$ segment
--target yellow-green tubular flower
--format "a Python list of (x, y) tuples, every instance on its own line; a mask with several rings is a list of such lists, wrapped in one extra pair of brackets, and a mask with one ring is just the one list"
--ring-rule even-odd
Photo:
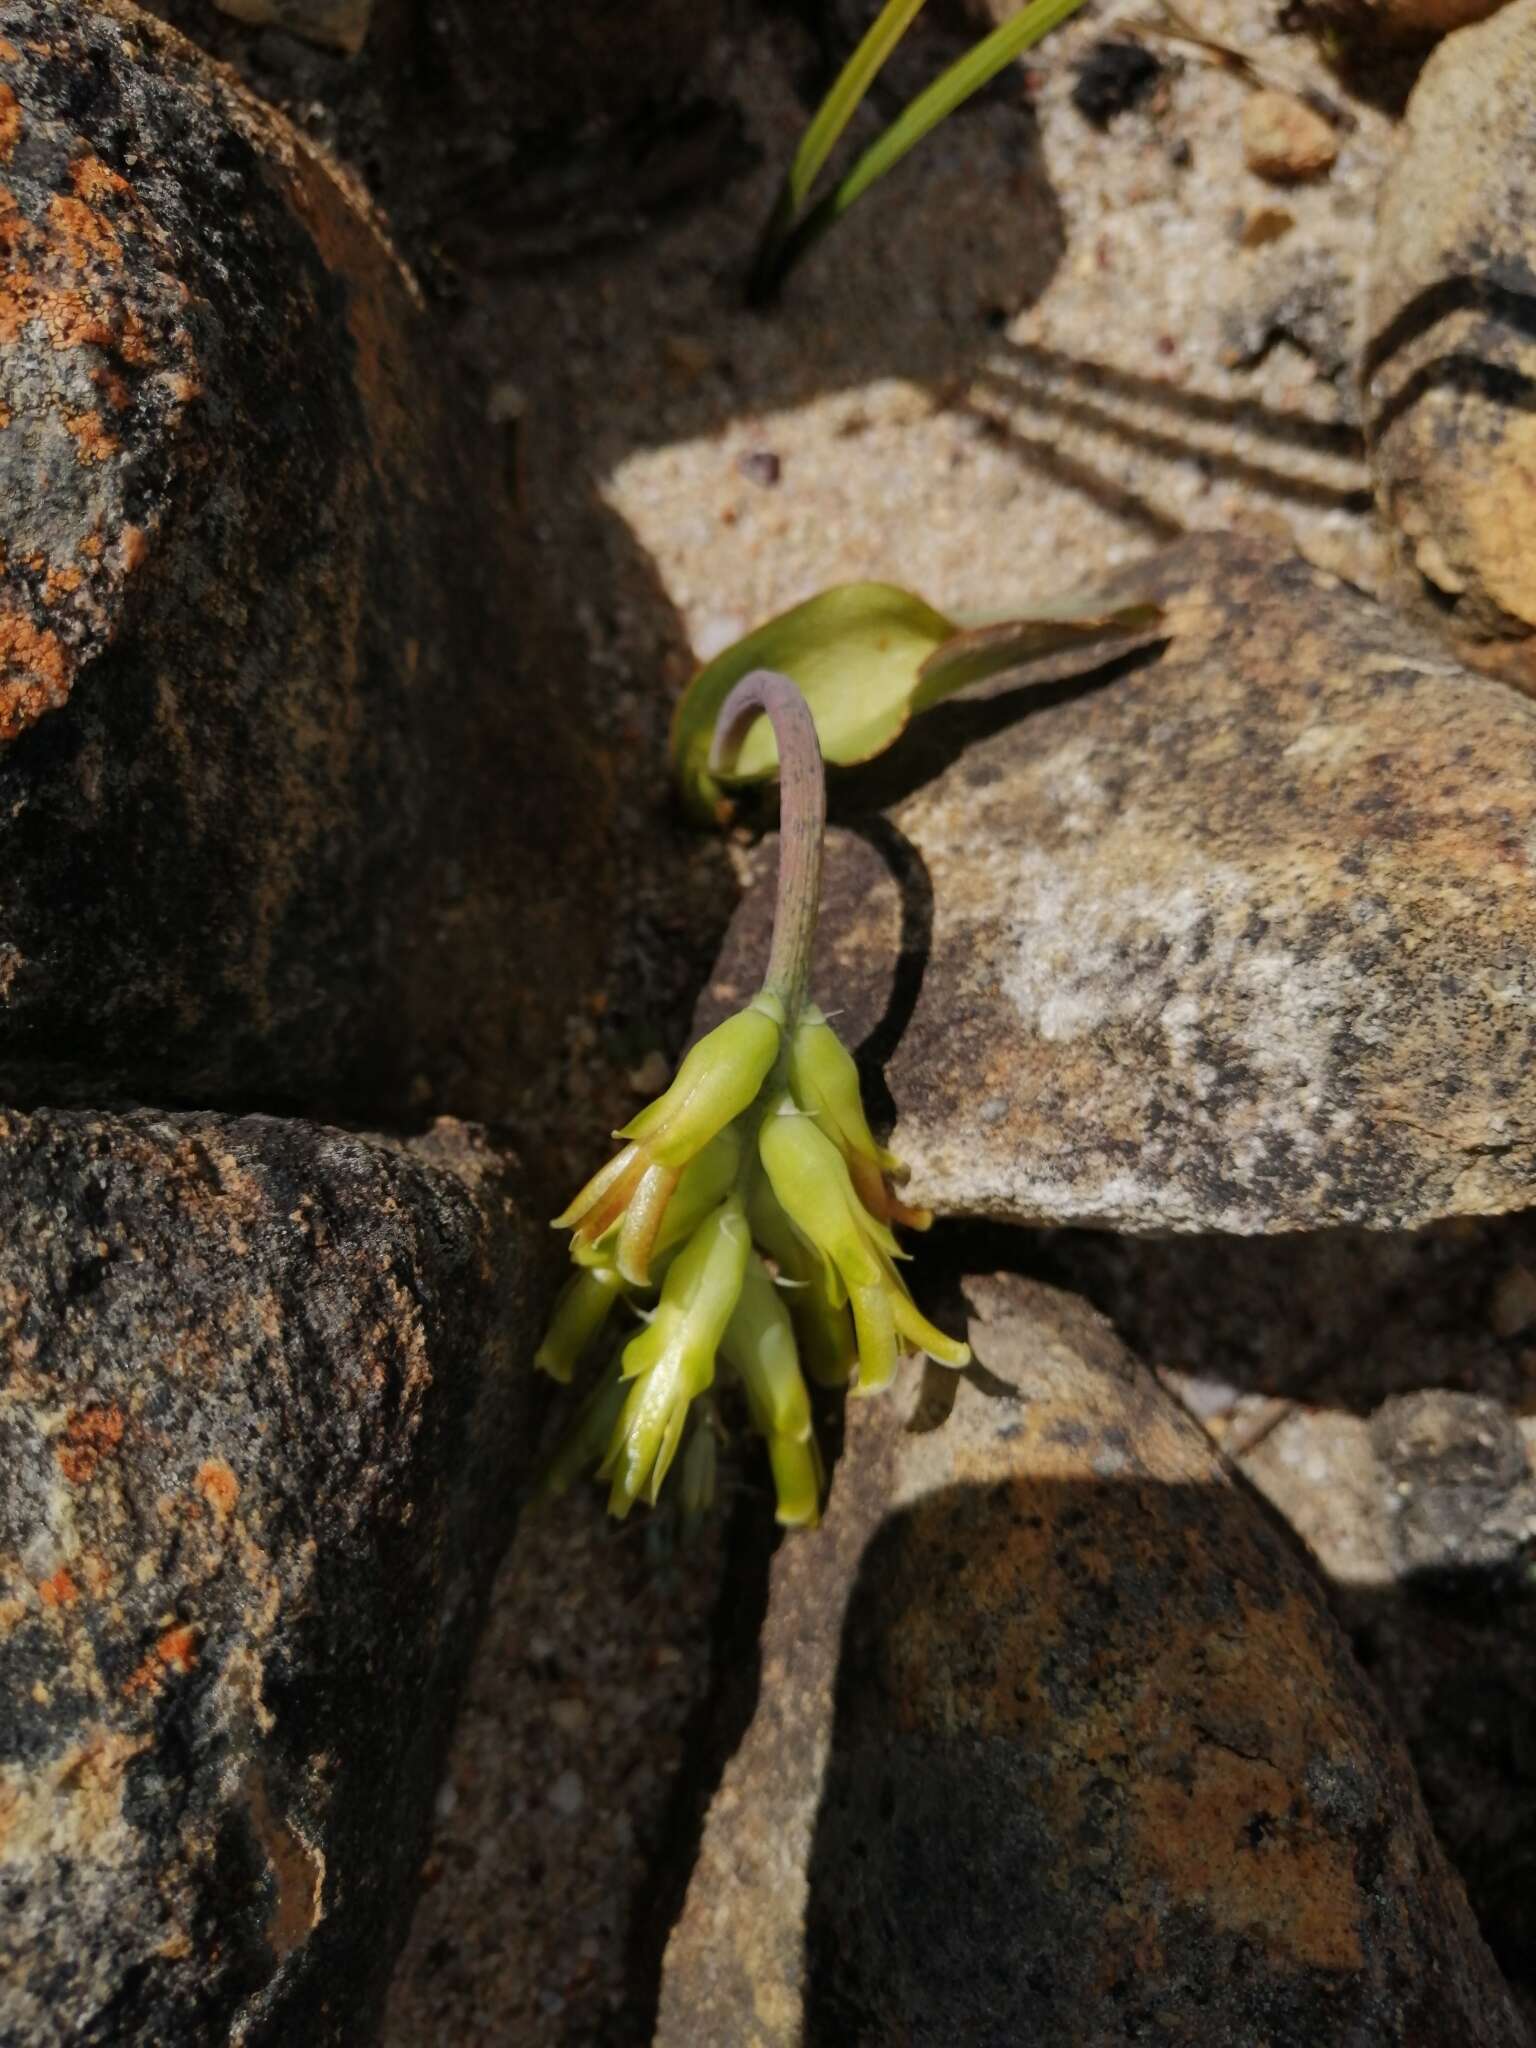
[(651, 1164), (678, 1169), (687, 1163), (721, 1130), (753, 1102), (777, 1058), (785, 1019), (782, 1002), (766, 991), (758, 994), (749, 1005), (707, 1034), (688, 1052), (668, 1090), (614, 1135), (637, 1143)]
[(610, 1267), (592, 1267), (577, 1272), (561, 1292), (547, 1331), (535, 1355), (535, 1365), (561, 1383), (569, 1383), (579, 1359), (602, 1330), (620, 1291), (620, 1275)]
[(791, 1223), (820, 1255), (845, 1289), (853, 1312), (859, 1359), (857, 1391), (870, 1393), (890, 1382), (901, 1336), (943, 1364), (959, 1367), (969, 1362), (969, 1348), (937, 1330), (917, 1309), (891, 1263), (900, 1251), (889, 1229), (865, 1209), (854, 1189), (842, 1155), (811, 1118), (797, 1112), (788, 1095), (771, 1104), (760, 1133), (760, 1156), (773, 1192)]
[(676, 1453), (691, 1401), (713, 1382), (717, 1349), (740, 1296), (751, 1238), (741, 1201), (733, 1196), (706, 1218), (672, 1264), (649, 1322), (624, 1348), (621, 1371), (631, 1386), (599, 1475), (612, 1481), (610, 1509), (621, 1516), (642, 1495), (653, 1505)]
[(770, 1438), (768, 1445), (770, 1464), (777, 1498), (776, 1519), (785, 1527), (813, 1527), (819, 1523), (824, 1482), (824, 1474), (815, 1439), (812, 1435), (803, 1441), (785, 1437)]
[(780, 1207), (763, 1175), (756, 1175), (747, 1203), (755, 1242), (774, 1260), (782, 1280), (779, 1290), (790, 1313), (804, 1370), (820, 1385), (831, 1388), (847, 1386), (859, 1362), (852, 1319), (835, 1272), (829, 1277), (824, 1261), (798, 1233)]
[(785, 1436), (802, 1443), (810, 1437), (812, 1424), (809, 1396), (801, 1371), (791, 1317), (761, 1259), (752, 1253), (748, 1259), (740, 1298), (720, 1344), (721, 1352), (742, 1382), (754, 1427), (766, 1438)]
[(787, 1092), (770, 1104), (760, 1131), (758, 1151), (774, 1195), (792, 1224), (827, 1263), (845, 1289), (879, 1284), (884, 1276), (886, 1258), (902, 1255), (890, 1228), (868, 1213), (859, 1201), (841, 1151), (820, 1129), (813, 1115), (799, 1111)]
[(736, 1125), (728, 1125), (697, 1155), (683, 1171), (652, 1250), (652, 1265), (667, 1257), (691, 1236), (699, 1223), (728, 1196), (736, 1179), (743, 1148), (742, 1138)]
[(931, 1212), (908, 1207), (887, 1187), (887, 1180), (904, 1181), (908, 1172), (896, 1156), (878, 1144), (871, 1133), (862, 1102), (856, 1063), (818, 1008), (807, 1003), (791, 1040), (789, 1067), (790, 1089), (798, 1106), (815, 1116), (821, 1128), (841, 1149), (854, 1186), (866, 1208), (878, 1219), (924, 1230), (932, 1224)]
[(573, 1230), (573, 1255), (595, 1244), (617, 1224), (650, 1163), (640, 1147), (631, 1143), (587, 1182), (564, 1211), (553, 1220), (552, 1228)]

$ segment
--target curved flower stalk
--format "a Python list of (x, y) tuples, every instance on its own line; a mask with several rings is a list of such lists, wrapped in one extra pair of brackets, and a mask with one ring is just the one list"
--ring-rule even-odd
[(585, 1356), (608, 1344), (609, 1358), (544, 1474), (545, 1491), (562, 1492), (586, 1469), (608, 1483), (610, 1510), (623, 1517), (638, 1499), (655, 1506), (674, 1464), (683, 1512), (697, 1515), (714, 1496), (720, 1411), (716, 1391), (737, 1388), (749, 1423), (766, 1445), (781, 1524), (806, 1527), (818, 1522), (825, 1481), (806, 1378), (866, 1395), (888, 1386), (902, 1351), (920, 1351), (952, 1368), (966, 1365), (970, 1351), (923, 1317), (899, 1275), (896, 1226), (925, 1229), (932, 1218), (900, 1200), (904, 1168), (871, 1134), (852, 1058), (806, 992), (818, 905), (825, 812), (821, 756), (810, 712), (793, 682), (767, 670), (737, 682), (718, 713), (713, 764), (724, 770), (759, 715), (772, 720), (782, 775), (780, 867), (774, 933), (764, 985), (751, 1002), (693, 1045), (666, 1092), (614, 1135), (622, 1147), (555, 1221), (570, 1233), (574, 1271), (534, 1361), (558, 1381), (571, 1382)]

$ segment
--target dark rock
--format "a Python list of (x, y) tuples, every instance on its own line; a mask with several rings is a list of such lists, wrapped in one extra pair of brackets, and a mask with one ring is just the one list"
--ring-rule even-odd
[(1536, 692), (1536, 482), (1536, 167), (1529, 141), (1536, 118), (1536, 0), (1515, 0), (1490, 20), (1452, 36), (1431, 57), (1410, 99), (1401, 148), (1384, 181), (1365, 301), (1366, 426), (1381, 509), (1399, 539), (1408, 597), (1452, 635), (1465, 656)]
[(1029, 1282), (967, 1282), (979, 1372), (949, 1383), (953, 1411), (922, 1402), (909, 1424), (894, 1400), (856, 1406), (821, 1534), (783, 1547), (774, 1562), (757, 1710), (713, 1800), (691, 1889), (667, 1955), (657, 2048), (965, 2044), (1076, 2048), (1128, 2039), (1309, 2048), (1323, 2042), (1514, 2048), (1527, 2039), (1429, 1827), (1408, 1767), (1299, 1550), (1223, 1466), (1205, 1437), (1081, 1302)]
[(530, 1245), (504, 1169), (470, 1130), (446, 1123), (410, 1146), (262, 1118), (0, 1112), (0, 1333), (7, 1370), (0, 1436), (0, 2031), (7, 2044), (187, 2048), (225, 2041), (307, 2047), (368, 2041), (404, 1931), (444, 1745), (529, 1441)]
[(1373, 1417), (1371, 1442), (1392, 1485), (1394, 1550), (1399, 1571), (1465, 1587), (1468, 1574), (1513, 1574), (1536, 1546), (1536, 1485), (1516, 1418), (1504, 1403), (1490, 1397), (1435, 1388), (1388, 1400)]
[[(887, 1094), (916, 1200), (941, 1212), (1145, 1230), (1277, 1231), (1346, 1223), (1410, 1228), (1443, 1215), (1508, 1211), (1536, 1198), (1536, 1077), (1530, 1019), (1536, 996), (1536, 901), (1527, 885), (1536, 807), (1536, 711), (1516, 694), (1472, 673), (1358, 592), (1284, 553), (1206, 535), (1117, 577), (1106, 601), (1150, 595), (1164, 601), (1166, 647), (1146, 646), (1087, 676), (943, 706), (916, 721), (893, 752), (842, 785), (852, 802), (888, 808), (831, 839), (814, 989)], [(771, 915), (771, 848), (739, 913), (711, 988), (717, 1010), (745, 997), (761, 976)]]
[(603, 928), (603, 784), (581, 735), (581, 690), (570, 663), (522, 629), (534, 578), (510, 529), (494, 450), (365, 204), (311, 148), (172, 32), (122, 3), (64, 10), (37, 0), (0, 3), (0, 208), (10, 260), (0, 290), (0, 539), (0, 1088), (14, 1100), (139, 1099), (295, 1106), (378, 1118), (429, 1106), (500, 1115), (551, 1050), (590, 979)]

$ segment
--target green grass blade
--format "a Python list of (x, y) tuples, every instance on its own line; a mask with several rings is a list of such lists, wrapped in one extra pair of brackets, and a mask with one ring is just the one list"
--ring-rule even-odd
[(777, 237), (765, 235), (754, 276), (754, 296), (767, 297), (815, 242), (881, 177), (954, 110), (983, 87), (1008, 64), (1078, 10), (1085, 0), (1035, 0), (1018, 15), (1000, 25), (914, 99), (889, 128), (864, 152), (837, 186), (794, 226), (781, 222)]
[(748, 290), (749, 298), (767, 297), (782, 271), (781, 252), (794, 232), (815, 179), (888, 56), (923, 6), (925, 0), (888, 0), (824, 98), (800, 142), (760, 238)]
[(1003, 23), (922, 92), (860, 158), (832, 193), (832, 219), (847, 210), (877, 179), (888, 171), (940, 122), (1008, 65), (1081, 7), (1083, 0), (1035, 0), (1022, 13)]
[(925, 0), (889, 0), (832, 86), (807, 129), (789, 169), (786, 182), (793, 213), (799, 215), (815, 179), (888, 56), (923, 6)]

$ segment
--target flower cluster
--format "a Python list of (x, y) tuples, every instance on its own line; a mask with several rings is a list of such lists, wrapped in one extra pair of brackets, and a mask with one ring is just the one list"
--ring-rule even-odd
[(916, 1349), (952, 1367), (967, 1364), (970, 1352), (923, 1317), (896, 1269), (902, 1254), (893, 1226), (926, 1227), (929, 1216), (904, 1205), (895, 1191), (903, 1169), (874, 1139), (863, 1111), (855, 1063), (819, 1010), (806, 1003), (788, 1018), (782, 999), (767, 990), (693, 1046), (666, 1092), (616, 1135), (625, 1147), (580, 1192), (555, 1225), (570, 1231), (575, 1272), (558, 1303), (536, 1363), (563, 1383), (621, 1315), (628, 1328), (550, 1465), (545, 1485), (558, 1492), (593, 1464), (610, 1486), (610, 1508), (621, 1516), (640, 1498), (654, 1505), (675, 1461), (684, 1508), (697, 1510), (713, 1497), (719, 1387), (739, 1387), (752, 1427), (766, 1442), (781, 1523), (808, 1526), (819, 1519), (823, 1480), (806, 1378), (868, 1394), (889, 1385), (900, 1353)]

